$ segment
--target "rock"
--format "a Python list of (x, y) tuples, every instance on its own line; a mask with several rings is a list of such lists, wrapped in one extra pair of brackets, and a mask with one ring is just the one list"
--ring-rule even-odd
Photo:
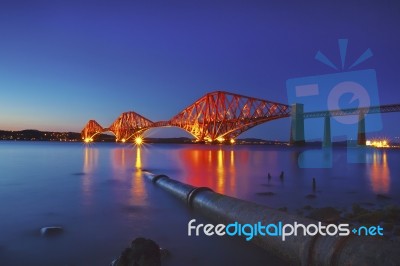
[(161, 250), (157, 243), (150, 239), (146, 239), (142, 237), (139, 237), (132, 241), (130, 248), (126, 248), (121, 254), (119, 258), (111, 263), (112, 266), (133, 266), (131, 265), (140, 266), (161, 266)]
[(117, 266), (118, 260), (118, 258), (115, 259), (111, 262), (110, 266)]
[[(141, 238), (137, 238), (131, 243), (131, 247), (133, 258), (133, 259), (139, 262), (142, 261), (144, 266), (145, 265), (153, 266), (157, 265), (161, 265), (161, 260), (160, 248), (157, 243), (150, 239)], [(140, 262), (139, 265), (141, 265)]]
[(332, 207), (324, 207), (326, 208), (322, 208), (316, 209), (311, 211), (308, 217), (319, 221), (329, 223), (333, 223), (337, 222), (340, 218), (340, 211)]
[(170, 257), (171, 255), (169, 250), (162, 248), (160, 248), (161, 259), (165, 259)]
[(56, 226), (51, 226), (47, 227), (44, 227), (40, 229), (40, 232), (42, 236), (53, 236), (60, 235), (64, 231), (62, 227)]

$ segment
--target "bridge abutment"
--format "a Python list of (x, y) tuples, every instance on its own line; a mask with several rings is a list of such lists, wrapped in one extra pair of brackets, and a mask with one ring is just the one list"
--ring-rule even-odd
[(291, 125), (290, 140), (290, 144), (293, 145), (301, 145), (305, 144), (304, 131), (304, 104), (299, 104), (297, 103), (292, 105), (291, 112)]

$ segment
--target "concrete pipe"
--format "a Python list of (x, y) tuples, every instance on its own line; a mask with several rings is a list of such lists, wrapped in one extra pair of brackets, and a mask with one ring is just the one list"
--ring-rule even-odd
[[(355, 236), (351, 234), (346, 236), (322, 236), (318, 234), (312, 236), (300, 234), (296, 236), (288, 236), (284, 241), (279, 237), (255, 235), (251, 242), (275, 254), (294, 265), (400, 265), (400, 244), (380, 237), (368, 236)], [(151, 173), (145, 172), (145, 176), (157, 185), (168, 191), (183, 201), (192, 209), (199, 212), (218, 223), (228, 224), (236, 222), (240, 224), (258, 224), (259, 222), (263, 225), (270, 224), (302, 224), (307, 225), (319, 223), (317, 221), (293, 215), (250, 202), (217, 193), (208, 188), (202, 187), (196, 187), (171, 179), (164, 175), (155, 175)]]

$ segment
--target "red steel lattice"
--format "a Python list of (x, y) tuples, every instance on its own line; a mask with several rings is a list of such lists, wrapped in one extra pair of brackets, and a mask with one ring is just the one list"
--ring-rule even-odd
[(92, 140), (93, 136), (99, 133), (109, 131), (114, 133), (117, 141), (126, 141), (134, 136), (138, 135), (149, 128), (171, 126), (179, 127), (185, 130), (194, 136), (197, 141), (219, 142), (232, 140), (245, 131), (259, 124), (276, 119), (290, 116), (290, 107), (287, 105), (270, 101), (240, 95), (227, 92), (217, 91), (205, 95), (192, 104), (168, 121), (164, 121), (154, 122), (134, 112), (128, 112), (124, 113), (118, 118), (114, 122), (109, 128), (102, 128), (95, 120), (90, 120), (82, 131), (82, 138)]
[(82, 139), (86, 141), (92, 141), (94, 136), (98, 134), (103, 132), (105, 130), (94, 120), (89, 120), (87, 124), (85, 126), (81, 133)]
[(134, 112), (125, 112), (119, 116), (107, 130), (113, 132), (116, 137), (116, 141), (126, 141), (135, 135), (153, 126), (154, 123), (150, 120)]
[(169, 125), (179, 127), (191, 133), (199, 141), (224, 141), (234, 139), (243, 132), (259, 124), (276, 119), (290, 116), (290, 106), (274, 102), (240, 95), (227, 92), (218, 91), (207, 94), (185, 109), (169, 121)]

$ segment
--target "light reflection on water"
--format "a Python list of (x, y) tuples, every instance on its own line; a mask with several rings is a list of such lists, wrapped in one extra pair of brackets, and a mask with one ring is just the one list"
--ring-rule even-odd
[[(142, 235), (156, 239), (161, 245), (170, 249), (175, 258), (165, 265), (235, 265), (237, 261), (243, 264), (264, 265), (265, 260), (272, 261), (271, 266), (276, 261), (246, 243), (214, 238), (188, 238), (186, 230), (187, 222), (196, 215), (186, 209), (184, 205), (143, 178), (141, 169), (149, 170), (157, 174), (166, 174), (175, 179), (197, 186), (208, 186), (217, 192), (263, 204), (276, 208), (286, 206), (290, 212), (309, 204), (315, 207), (330, 206), (347, 207), (356, 202), (363, 203), (368, 202), (378, 206), (400, 203), (400, 183), (399, 150), (365, 150), (351, 155), (344, 149), (335, 149), (324, 158), (332, 161), (332, 168), (310, 169), (298, 168), (299, 149), (263, 146), (159, 145), (147, 145), (139, 147), (111, 143), (86, 146), (80, 144), (0, 142), (0, 217), (7, 217), (0, 219), (0, 265), (61, 265), (67, 264), (80, 265), (106, 265), (126, 247), (133, 238)], [(53, 224), (63, 225), (67, 230), (60, 238), (46, 240), (39, 237), (38, 228)], [(317, 180), (316, 199), (306, 199), (307, 194), (312, 193), (312, 177)], [(375, 194), (385, 194), (391, 198), (385, 201), (378, 200)], [(284, 171), (284, 179), (279, 178), (280, 171)], [(259, 195), (266, 192), (272, 192), (271, 196)], [(267, 173), (273, 176), (268, 182)]]
[[(311, 204), (317, 206), (334, 205), (340, 207), (346, 207), (356, 202), (367, 202), (381, 204), (376, 198), (376, 194), (384, 194), (392, 197), (393, 202), (398, 203), (399, 185), (392, 186), (389, 156), (392, 160), (392, 168), (398, 165), (394, 162), (400, 156), (398, 150), (354, 149), (349, 151), (344, 148), (338, 148), (327, 150), (312, 150), (305, 153), (298, 149), (262, 146), (227, 146), (195, 145), (148, 145), (144, 148), (136, 148), (114, 149), (119, 152), (113, 159), (118, 168), (125, 167), (133, 162), (136, 169), (146, 168), (158, 174), (167, 174), (171, 177), (196, 186), (208, 186), (217, 192), (267, 205), (275, 208), (285, 206), (294, 209)], [(325, 161), (322, 168), (301, 168), (297, 163), (301, 160), (310, 161), (315, 160), (316, 153), (319, 161)], [(318, 200), (311, 201), (306, 199), (307, 194), (313, 193), (312, 184), (313, 177), (317, 182), (316, 196)], [(273, 197), (263, 197), (259, 195), (270, 191)], [(284, 179), (279, 178), (280, 171), (284, 171)], [(269, 172), (272, 176), (271, 182), (266, 178)], [(333, 167), (326, 167), (328, 163)], [(396, 180), (395, 185), (400, 181)]]
[(147, 196), (146, 189), (144, 185), (145, 180), (144, 179), (141, 172), (142, 166), (141, 153), (142, 148), (138, 147), (137, 146), (136, 151), (135, 166), (137, 170), (132, 174), (131, 195), (130, 203), (144, 206), (147, 205), (146, 200)]
[(388, 164), (387, 153), (384, 149), (383, 151), (374, 151), (372, 155), (372, 163), (369, 167), (369, 175), (371, 182), (372, 190), (376, 193), (385, 194), (389, 192), (390, 186), (390, 169)]
[(88, 146), (87, 145), (84, 149), (84, 157), (82, 183), (82, 188), (83, 194), (84, 204), (90, 205), (91, 204), (92, 194), (92, 188), (93, 178), (89, 175), (85, 173), (90, 173), (94, 171), (94, 170), (97, 166), (98, 162), (98, 152), (100, 152), (96, 149), (92, 149)]

